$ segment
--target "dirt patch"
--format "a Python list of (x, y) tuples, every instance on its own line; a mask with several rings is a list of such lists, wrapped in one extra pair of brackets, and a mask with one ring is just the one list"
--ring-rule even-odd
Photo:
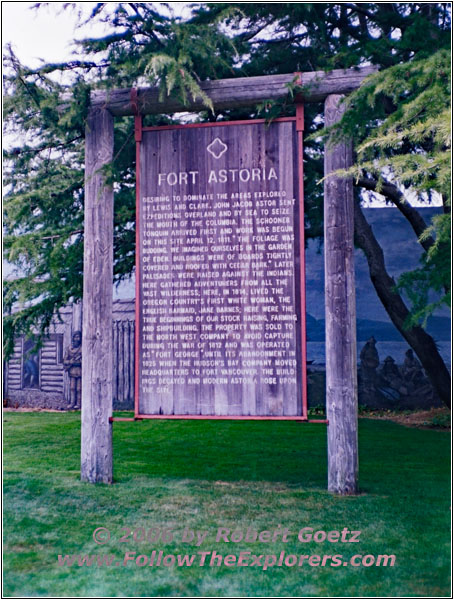
[(386, 412), (378, 411), (360, 415), (360, 417), (384, 420), (390, 420), (409, 427), (414, 427), (422, 429), (427, 429), (451, 431), (451, 414), (448, 408), (432, 408), (427, 410), (408, 412)]

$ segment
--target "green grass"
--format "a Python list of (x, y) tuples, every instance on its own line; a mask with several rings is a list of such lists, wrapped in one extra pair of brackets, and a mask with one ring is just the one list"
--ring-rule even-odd
[[(80, 417), (78, 413), (6, 413), (4, 431), (4, 595), (71, 597), (190, 596), (450, 596), (450, 435), (446, 432), (410, 429), (385, 421), (360, 419), (360, 495), (356, 497), (334, 497), (326, 492), (326, 425), (285, 422), (160, 422), (114, 423), (114, 486), (82, 484), (79, 479)], [(133, 564), (100, 568), (57, 566), (58, 554), (115, 554), (119, 561), (127, 550), (150, 556), (152, 548), (175, 554), (214, 550), (223, 555), (249, 551), (255, 554), (342, 554), (347, 559), (356, 554), (396, 554), (395, 567), (311, 567), (273, 567), (266, 571), (256, 567), (139, 567)], [(214, 543), (217, 527), (269, 530), (281, 525), (293, 532), (289, 542), (262, 542)], [(326, 531), (348, 529), (361, 531), (360, 543), (300, 543), (295, 535), (303, 526)], [(170, 528), (175, 532), (172, 543), (118, 542), (124, 527)], [(209, 533), (199, 548), (181, 542), (183, 527)], [(101, 525), (111, 530), (111, 540), (104, 546), (95, 545), (91, 533)]]

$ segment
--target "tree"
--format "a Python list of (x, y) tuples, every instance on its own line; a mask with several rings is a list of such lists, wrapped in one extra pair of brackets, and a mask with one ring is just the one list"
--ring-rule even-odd
[[(5, 151), (5, 183), (8, 190), (5, 199), (5, 258), (17, 268), (16, 277), (7, 281), (4, 287), (4, 307), (7, 314), (4, 323), (6, 357), (11, 353), (15, 336), (28, 335), (37, 325), (41, 333), (46, 331), (55, 312), (68, 301), (82, 298), (84, 144), (85, 117), (91, 88), (133, 86), (148, 74), (153, 82), (156, 69), (166, 76), (161, 80), (170, 91), (175, 87), (184, 95), (188, 89), (179, 85), (183, 79), (193, 93), (198, 88), (191, 65), (197, 64), (199, 78), (223, 76), (231, 72), (227, 62), (234, 51), (230, 39), (217, 33), (217, 25), (196, 26), (159, 14), (150, 3), (118, 3), (112, 9), (103, 3), (96, 6), (89, 19), (105, 18), (114, 32), (99, 40), (87, 40), (81, 44), (85, 55), (93, 55), (96, 59), (46, 65), (34, 71), (20, 64), (11, 47), (5, 56), (5, 90), (4, 111), (6, 132), (26, 141)], [(116, 119), (115, 144), (117, 151), (109, 174), (116, 186), (115, 214), (115, 282), (128, 277), (134, 269), (135, 176), (133, 135), (128, 120)], [(150, 120), (150, 124), (165, 124), (171, 120), (164, 115)], [(54, 74), (65, 73), (64, 83), (58, 83)], [(62, 108), (62, 97), (68, 98)]]
[[(5, 331), (9, 341), (38, 321), (45, 329), (54, 310), (72, 298), (81, 296), (82, 188), (82, 136), (89, 91), (95, 87), (126, 87), (147, 82), (179, 96), (202, 95), (198, 83), (204, 79), (352, 67), (371, 61), (382, 69), (352, 99), (338, 135), (353, 135), (359, 151), (355, 179), (358, 189), (380, 192), (409, 219), (426, 253), (420, 270), (402, 279), (400, 285), (413, 302), (414, 312), (407, 311), (398, 329), (413, 332), (407, 339), (421, 359), (418, 342), (427, 335), (416, 322), (431, 313), (428, 290), (439, 290), (438, 303), (449, 301), (449, 261), (446, 256), (449, 233), (450, 203), (447, 184), (449, 75), (450, 3), (206, 3), (194, 8), (188, 19), (177, 19), (152, 3), (98, 3), (89, 19), (106, 21), (110, 34), (78, 43), (86, 59), (30, 70), (19, 64), (12, 50), (6, 58), (7, 77), (5, 111), (7, 126), (28, 135), (32, 141), (8, 152), (5, 247), (8, 260), (20, 266), (22, 276), (6, 285), (5, 306), (10, 309), (16, 302), (26, 303), (23, 309), (5, 319)], [(116, 185), (115, 228), (115, 281), (128, 276), (133, 270), (134, 242), (134, 161), (131, 141), (132, 129), (125, 120), (116, 120), (116, 154), (109, 175)], [(321, 106), (309, 105), (306, 111), (306, 129), (310, 134), (306, 147), (307, 222), (307, 236), (321, 236), (322, 174), (322, 148), (319, 139), (323, 127)], [(445, 215), (433, 222), (431, 230), (404, 198), (412, 189), (429, 200), (435, 192), (442, 194)], [(201, 120), (220, 120), (292, 112), (292, 102), (275, 107), (266, 102), (258, 109), (215, 112), (206, 98), (207, 110), (197, 117)], [(445, 403), (449, 396), (449, 374), (434, 345), (437, 364), (423, 364)], [(371, 266), (381, 250), (370, 229), (363, 226), (356, 239), (369, 239), (368, 250), (362, 245)], [(389, 293), (404, 302), (382, 261), (372, 281), (386, 280)], [(51, 75), (60, 72), (70, 76), (69, 83), (57, 84)], [(149, 125), (169, 122), (172, 116), (147, 117)], [(58, 109), (64, 92), (72, 94), (64, 111)], [(393, 313), (389, 295), (379, 294), (388, 312)], [(358, 206), (357, 228), (362, 223)]]
[[(450, 55), (446, 50), (441, 50), (432, 55), (394, 66), (374, 76), (359, 90), (349, 98), (350, 110), (338, 128), (337, 135), (352, 135), (362, 127), (362, 119), (366, 111), (372, 109), (376, 125), (375, 129), (359, 147), (357, 164), (351, 171), (360, 187), (384, 192), (409, 220), (424, 249), (421, 268), (401, 276), (398, 287), (387, 272), (382, 251), (357, 202), (355, 209), (355, 231), (357, 243), (366, 255), (372, 282), (392, 321), (401, 334), (416, 352), (440, 397), (449, 405), (450, 377), (433, 340), (419, 324), (420, 319), (425, 324), (429, 315), (441, 304), (450, 305), (450, 215), (448, 211), (433, 218), (431, 227), (427, 228), (420, 216), (408, 203), (397, 187), (383, 178), (384, 171), (395, 181), (422, 196), (437, 193), (442, 197), (446, 209), (450, 208)], [(384, 96), (396, 109), (377, 116), (376, 104)], [(407, 292), (413, 305), (413, 312), (409, 311), (397, 288)], [(430, 289), (439, 295), (436, 301), (429, 301)]]

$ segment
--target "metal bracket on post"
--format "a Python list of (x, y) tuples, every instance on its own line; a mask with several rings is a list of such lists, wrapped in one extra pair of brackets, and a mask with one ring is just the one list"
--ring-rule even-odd
[[(296, 132), (304, 132), (304, 100), (301, 94), (297, 92), (294, 102), (296, 106)], [(298, 86), (302, 87), (302, 72), (295, 72), (295, 77)]]
[(138, 92), (136, 88), (131, 88), (131, 104), (133, 111), (135, 120), (134, 121), (134, 126), (135, 142), (142, 142), (142, 116), (139, 111), (138, 100)]
[(296, 104), (296, 131), (299, 132), (303, 132), (304, 130), (304, 105), (303, 103), (300, 103)]

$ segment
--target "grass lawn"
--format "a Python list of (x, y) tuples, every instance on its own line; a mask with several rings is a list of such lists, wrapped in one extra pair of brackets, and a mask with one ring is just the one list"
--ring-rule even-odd
[[(114, 486), (82, 484), (79, 479), (80, 421), (79, 413), (8, 413), (4, 415), (4, 596), (52, 596), (56, 597), (131, 596), (450, 596), (450, 436), (449, 432), (412, 429), (387, 421), (360, 419), (360, 497), (334, 497), (326, 492), (326, 425), (285, 422), (168, 422), (114, 423)], [(163, 550), (165, 555), (215, 551), (223, 556), (248, 551), (257, 555), (324, 555), (342, 554), (345, 563), (354, 555), (395, 554), (395, 566), (312, 566), (305, 561), (301, 566), (248, 567), (232, 566), (136, 566), (133, 560), (126, 566), (58, 566), (57, 555), (114, 555), (119, 562), (127, 551), (150, 557), (152, 550)], [(216, 528), (273, 530), (279, 525), (289, 528), (288, 541), (215, 543)], [(361, 531), (359, 543), (299, 542), (296, 534), (305, 526), (317, 531), (350, 530)], [(173, 542), (141, 542), (141, 526), (153, 536), (156, 527), (173, 529)], [(199, 547), (181, 541), (184, 527), (208, 534)], [(95, 544), (92, 534), (98, 526), (110, 529), (112, 539), (104, 545)], [(137, 530), (137, 541), (119, 542), (125, 527)]]

